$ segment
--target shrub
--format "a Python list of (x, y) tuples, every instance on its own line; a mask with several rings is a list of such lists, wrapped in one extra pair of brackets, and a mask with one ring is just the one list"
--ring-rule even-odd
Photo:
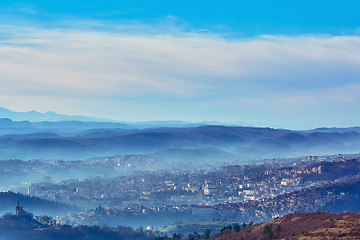
[(272, 239), (274, 235), (272, 228), (273, 227), (272, 224), (267, 224), (269, 225), (266, 225), (264, 229), (264, 233), (266, 236), (267, 237), (270, 239)]

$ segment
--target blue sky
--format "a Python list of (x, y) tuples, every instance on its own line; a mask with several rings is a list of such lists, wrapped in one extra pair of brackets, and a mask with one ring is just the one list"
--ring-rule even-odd
[(74, 19), (108, 21), (114, 24), (126, 22), (138, 23), (165, 24), (177, 25), (187, 31), (198, 31), (204, 30), (227, 35), (231, 34), (238, 37), (246, 37), (267, 34), (332, 34), (337, 35), (358, 34), (360, 17), (358, 13), (359, 4), (357, 0), (340, 1), (336, 0), (314, 0), (274, 1), (259, 0), (250, 1), (228, 0), (222, 1), (200, 0), (194, 1), (190, 0), (174, 1), (165, 0), (149, 1), (143, 0), (101, 1), (97, 0), (67, 1), (54, 1), (40, 0), (18, 1), (2, 1), (0, 5), (3, 22), (24, 20), (38, 24), (52, 26), (59, 26), (58, 20)]
[(137, 121), (159, 120), (218, 121), (243, 125), (304, 129), (325, 126), (359, 126), (360, 84), (360, 1), (231, 1), (171, 1), (167, 0), (151, 1), (60, 1), (23, 1), (1, 1), (0, 7), (0, 106), (19, 111), (37, 110), (42, 111), (54, 111), (67, 114), (81, 114), (120, 120)]

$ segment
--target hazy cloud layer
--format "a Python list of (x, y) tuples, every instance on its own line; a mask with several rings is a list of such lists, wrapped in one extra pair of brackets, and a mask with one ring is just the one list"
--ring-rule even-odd
[[(65, 113), (85, 114), (129, 120), (175, 119), (184, 120), (215, 120), (253, 125), (266, 125), (298, 128), (325, 125), (356, 125), (356, 118), (360, 116), (353, 108), (360, 105), (360, 36), (261, 36), (249, 39), (229, 40), (213, 35), (184, 33), (168, 34), (132, 34), (117, 32), (83, 31), (67, 29), (46, 29), (9, 26), (2, 26), (0, 44), (0, 102), (2, 106), (20, 110), (53, 110)], [(345, 122), (340, 115), (350, 117)], [(330, 118), (339, 110), (339, 116)], [(298, 119), (299, 124), (291, 123)]]

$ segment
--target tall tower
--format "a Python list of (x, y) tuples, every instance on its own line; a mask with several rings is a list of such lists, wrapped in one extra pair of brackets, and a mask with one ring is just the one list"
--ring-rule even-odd
[(21, 216), (19, 215), (23, 214), (24, 211), (22, 206), (19, 205), (19, 202), (17, 202), (16, 209), (16, 216)]
[(21, 210), (21, 205), (20, 207), (19, 202), (17, 202), (16, 209), (16, 217), (17, 215), (18, 217)]

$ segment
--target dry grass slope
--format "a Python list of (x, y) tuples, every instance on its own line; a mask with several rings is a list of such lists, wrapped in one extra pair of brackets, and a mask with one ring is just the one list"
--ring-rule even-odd
[(242, 229), (240, 232), (226, 231), (222, 234), (215, 234), (209, 239), (216, 240), (249, 240), (282, 239), (286, 240), (299, 239), (304, 240), (311, 239), (315, 240), (316, 239), (320, 240), (327, 239), (360, 239), (360, 213), (331, 213), (317, 212), (315, 213), (300, 213), (292, 214), (279, 218), (267, 223), (257, 224), (253, 226)]

